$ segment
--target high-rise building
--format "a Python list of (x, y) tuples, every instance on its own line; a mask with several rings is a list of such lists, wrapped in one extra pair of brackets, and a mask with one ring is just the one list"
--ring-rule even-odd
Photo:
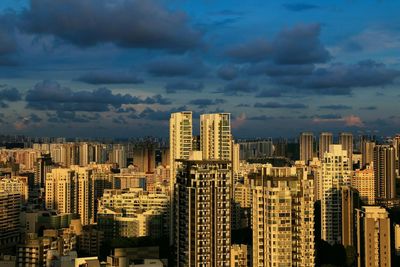
[(341, 189), (341, 204), (342, 212), (341, 216), (342, 222), (341, 220), (342, 234), (342, 244), (345, 248), (349, 246), (354, 247), (356, 243), (356, 233), (354, 225), (355, 225), (356, 209), (361, 209), (361, 204), (359, 195), (358, 191), (351, 187), (347, 186), (343, 186)]
[(333, 134), (329, 132), (321, 132), (319, 138), (319, 147), (318, 152), (319, 150), (319, 159), (322, 160), (325, 152), (328, 152), (329, 148), (330, 145), (333, 144)]
[(253, 266), (261, 267), (268, 266), (315, 266), (314, 235), (314, 189), (312, 176), (308, 176), (305, 167), (296, 169), (289, 175), (286, 173), (291, 172), (291, 168), (282, 172), (280, 171), (287, 168), (273, 168), (269, 171), (265, 168), (261, 169), (252, 180), (253, 192), (252, 215), (253, 240), (252, 244), (253, 248)]
[(176, 261), (175, 266), (183, 267), (184, 266), (230, 266), (231, 228), (230, 184), (231, 167), (229, 161), (211, 160), (187, 160), (182, 162), (182, 166), (179, 170), (175, 187), (175, 238), (174, 242)]
[(152, 172), (154, 172), (154, 170), (156, 166), (155, 153), (155, 149), (153, 145), (149, 143), (144, 146), (136, 148), (133, 149), (133, 164), (138, 167), (139, 171), (147, 173)]
[(350, 161), (347, 155), (347, 151), (343, 150), (341, 145), (330, 145), (329, 152), (324, 153), (324, 158), (322, 164), (322, 189), (321, 212), (321, 235), (322, 239), (333, 245), (334, 244), (341, 244), (342, 240), (342, 230), (341, 225), (342, 221), (341, 214), (342, 210), (341, 203), (342, 205), (341, 186), (350, 186), (350, 175), (351, 177)]
[(352, 165), (353, 146), (353, 134), (351, 133), (340, 133), (339, 138), (339, 144), (343, 145), (342, 146), (342, 149), (346, 151), (347, 152), (347, 156), (349, 160), (349, 166), (351, 170), (353, 168)]
[(35, 178), (34, 176), (35, 183), (35, 187), (40, 188), (44, 188), (46, 175), (49, 171), (50, 172), (53, 166), (52, 159), (50, 155), (51, 154), (42, 154), (37, 160), (36, 164), (35, 165)]
[(85, 167), (80, 167), (76, 165), (73, 165), (69, 168), (54, 168), (51, 172), (47, 174), (46, 182), (45, 201), (46, 208), (56, 210), (61, 213), (72, 213), (79, 214), (81, 221), (83, 225), (91, 224), (96, 221), (97, 211), (97, 200), (102, 195), (104, 190), (111, 187), (111, 176), (102, 173), (100, 169), (96, 169), (96, 165)]
[(21, 199), (21, 203), (25, 203), (28, 199), (29, 193), (28, 184), (26, 181), (26, 177), (16, 176), (11, 177), (13, 178), (4, 178), (0, 180), (0, 191), (4, 191), (10, 193), (15, 193), (20, 194)]
[[(170, 214), (174, 214), (174, 203), (176, 175), (177, 170), (180, 164), (177, 160), (188, 159), (192, 150), (193, 143), (192, 116), (192, 111), (184, 111), (182, 112), (172, 113), (170, 118), (169, 125), (169, 134), (170, 150), (169, 148), (170, 155), (169, 160), (170, 158), (170, 204), (171, 202), (170, 210)], [(170, 244), (172, 245), (174, 241), (174, 236), (175, 236), (173, 224), (173, 215), (170, 218)]]
[(127, 155), (125, 146), (121, 145), (115, 145), (113, 148), (112, 158), (113, 162), (113, 163), (117, 163), (119, 168), (126, 168), (127, 166)]
[(192, 141), (193, 137), (192, 126), (192, 111), (184, 111), (184, 112), (171, 113), (170, 124), (170, 141), (170, 157), (171, 179), (170, 181), (172, 189), (174, 185), (177, 167), (178, 162), (177, 164), (176, 160), (181, 159), (189, 159), (190, 153), (192, 150)]
[(232, 139), (232, 153), (231, 151), (232, 157), (232, 165), (233, 173), (237, 173), (239, 169), (240, 161), (240, 145), (235, 143)]
[(322, 181), (322, 165), (321, 161), (317, 158), (313, 158), (313, 160), (309, 162), (309, 168), (311, 172), (311, 174), (314, 178), (314, 201), (320, 201), (322, 198)]
[(387, 145), (376, 145), (374, 149), (374, 169), (376, 198), (383, 199), (392, 199), (396, 197), (395, 178), (396, 180), (395, 169), (395, 151), (393, 146)]
[(19, 241), (20, 232), (20, 222), (21, 198), (19, 193), (16, 193), (4, 191), (0, 191), (0, 251), (5, 248), (10, 247), (14, 245)]
[(399, 176), (400, 176), (400, 134), (399, 134), (395, 136), (392, 141), (392, 144), (395, 150), (396, 170), (396, 175)]
[(385, 267), (391, 266), (391, 246), (390, 242), (391, 238), (390, 231), (390, 219), (386, 210), (387, 209), (377, 206), (365, 206), (357, 212), (356, 220), (357, 224), (357, 266), (376, 267), (376, 266)]
[(314, 138), (313, 133), (309, 132), (302, 132), (299, 139), (300, 149), (300, 160), (305, 162), (305, 164), (308, 164), (309, 161), (312, 160), (313, 156), (313, 150)]
[(231, 133), (230, 114), (228, 113), (217, 113), (215, 114), (202, 114), (200, 117), (200, 143), (202, 154), (203, 159), (207, 159), (232, 160), (231, 149), (232, 143), (231, 139), (232, 137)]
[(47, 174), (46, 178), (45, 205), (46, 209), (56, 210), (60, 213), (75, 213), (77, 209), (77, 182), (75, 174), (73, 170), (65, 168), (53, 168), (51, 172)]
[(361, 149), (362, 157), (362, 166), (364, 167), (372, 163), (374, 159), (374, 152), (375, 142), (371, 141), (365, 141), (360, 145), (362, 145)]
[(370, 163), (372, 164), (366, 166), (366, 168), (361, 170), (359, 169), (355, 170), (353, 176), (351, 180), (351, 186), (358, 190), (359, 192), (361, 201), (365, 204), (370, 205), (374, 205), (375, 203), (375, 183), (373, 163)]
[(271, 138), (267, 138), (269, 139), (257, 140), (251, 140), (241, 141), (238, 143), (240, 146), (240, 158), (241, 160), (245, 160), (259, 158), (272, 157), (274, 153), (274, 146), (273, 142)]

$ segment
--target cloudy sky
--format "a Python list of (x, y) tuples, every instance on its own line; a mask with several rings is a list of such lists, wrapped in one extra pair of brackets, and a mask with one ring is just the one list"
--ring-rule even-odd
[(123, 137), (148, 135), (166, 137), (168, 133), (168, 117), (172, 111), (193, 110), (196, 119), (202, 112), (231, 112), (234, 137), (261, 137), (294, 136), (305, 129), (317, 132), (324, 130), (389, 135), (400, 132), (400, 1), (370, 0), (303, 1), (182, 0), (0, 0), (0, 133), (38, 136)]

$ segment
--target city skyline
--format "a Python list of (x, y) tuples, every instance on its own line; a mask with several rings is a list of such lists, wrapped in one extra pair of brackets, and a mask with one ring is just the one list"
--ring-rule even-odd
[[(333, 132), (372, 133), (380, 136), (395, 135), (400, 125), (398, 113), (400, 64), (397, 52), (400, 47), (400, 36), (397, 13), (400, 3), (385, 1), (339, 1), (322, 3), (318, 1), (280, 1), (268, 2), (219, 1), (215, 3), (208, 1), (127, 1), (81, 1), (7, 0), (0, 3), (0, 131), (5, 134), (22, 134), (30, 136), (109, 137), (168, 136), (168, 119), (171, 112), (191, 110), (197, 126), (201, 113), (231, 113), (233, 135), (237, 138), (260, 137), (295, 137), (302, 131)], [(86, 17), (92, 18), (92, 24), (86, 22)]]

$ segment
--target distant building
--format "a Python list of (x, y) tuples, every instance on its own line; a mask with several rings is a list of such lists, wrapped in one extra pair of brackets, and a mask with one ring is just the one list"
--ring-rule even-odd
[(371, 164), (374, 160), (374, 152), (375, 142), (371, 141), (363, 141), (361, 145), (362, 145), (362, 151), (361, 149), (362, 159), (362, 167), (364, 167), (367, 165)]
[(395, 166), (395, 150), (393, 146), (389, 145), (376, 145), (374, 148), (374, 165), (375, 186), (376, 198), (389, 200), (396, 198), (396, 190), (395, 183), (396, 179)]
[(366, 169), (362, 169), (362, 170), (359, 169), (355, 170), (353, 176), (351, 180), (351, 186), (358, 190), (360, 197), (364, 204), (373, 205), (375, 204), (375, 183), (373, 163), (370, 163), (372, 164), (366, 166)]
[(312, 160), (312, 159), (314, 155), (314, 148), (313, 150), (314, 142), (314, 138), (313, 133), (309, 132), (305, 132), (301, 133), (299, 138), (300, 152), (300, 160), (305, 162), (305, 164), (308, 164), (309, 161)]
[(318, 152), (319, 150), (318, 156), (319, 154), (319, 159), (322, 160), (325, 152), (329, 152), (329, 146), (333, 144), (333, 134), (329, 132), (321, 132), (319, 138), (319, 145)]
[(353, 167), (352, 164), (353, 146), (353, 134), (351, 133), (340, 133), (339, 138), (339, 144), (343, 145), (342, 146), (342, 149), (346, 151), (347, 152), (347, 156), (349, 160), (350, 165), (349, 166), (352, 171)]

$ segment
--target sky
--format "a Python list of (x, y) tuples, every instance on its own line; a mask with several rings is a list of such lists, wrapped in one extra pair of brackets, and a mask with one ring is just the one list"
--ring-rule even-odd
[(168, 120), (171, 112), (193, 110), (195, 131), (198, 131), (198, 116), (203, 113), (231, 112), (233, 136), (239, 138), (264, 137), (293, 137), (304, 131), (350, 131), (357, 134), (393, 135), (399, 132), (400, 122), (400, 1), (384, 0), (293, 1), (191, 0), (1, 0), (0, 5), (0, 134), (40, 136), (89, 137), (111, 137), (168, 136)]

